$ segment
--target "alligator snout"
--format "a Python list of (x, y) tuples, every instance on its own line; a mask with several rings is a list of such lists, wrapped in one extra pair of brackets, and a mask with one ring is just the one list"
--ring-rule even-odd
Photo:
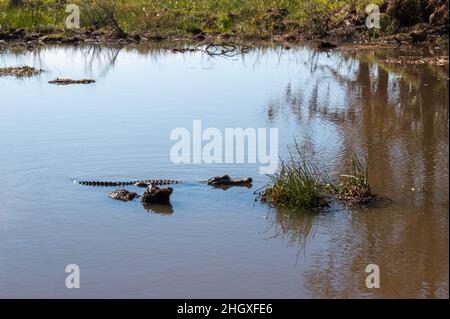
[(250, 186), (252, 182), (252, 178), (232, 178), (228, 175), (224, 175), (222, 176), (217, 176), (212, 178), (207, 181), (208, 185), (217, 186)]

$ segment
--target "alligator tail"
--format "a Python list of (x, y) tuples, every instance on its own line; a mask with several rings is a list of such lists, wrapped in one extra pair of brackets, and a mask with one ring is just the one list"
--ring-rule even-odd
[(83, 180), (81, 181), (77, 181), (78, 184), (83, 185), (89, 186), (104, 187), (128, 186), (134, 185), (141, 182), (153, 185), (166, 185), (182, 183), (180, 181), (172, 180), (146, 180), (124, 181), (91, 181)]

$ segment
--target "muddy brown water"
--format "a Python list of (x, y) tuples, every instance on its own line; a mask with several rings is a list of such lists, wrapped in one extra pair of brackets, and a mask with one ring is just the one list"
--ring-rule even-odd
[[(53, 47), (20, 54), (0, 52), (0, 66), (29, 65), (47, 70), (39, 76), (27, 79), (0, 77), (0, 297), (123, 297), (346, 298), (448, 298), (449, 276), (449, 174), (449, 121), (448, 66), (400, 65), (382, 62), (383, 58), (424, 51), (374, 50), (319, 52), (303, 47), (287, 50), (277, 46), (265, 46), (231, 58), (211, 57), (200, 52), (174, 53), (158, 48), (135, 50), (86, 47), (73, 48)], [(204, 128), (279, 128), (279, 157), (285, 158), (295, 138), (307, 155), (334, 177), (344, 170), (352, 149), (368, 158), (373, 191), (392, 200), (390, 204), (376, 208), (352, 208), (336, 204), (317, 214), (273, 209), (255, 202), (252, 192), (268, 182), (268, 177), (259, 173), (259, 164), (173, 164), (170, 159), (170, 131), (178, 126), (192, 130), (193, 119), (200, 119)], [(174, 186), (171, 206), (143, 207), (138, 201), (123, 203), (108, 199), (109, 188), (91, 188), (73, 184), (72, 179), (128, 180), (140, 178), (182, 179), (184, 183)], [(239, 177), (254, 177), (253, 188), (215, 189), (199, 182), (224, 172)], [(76, 263), (80, 268), (80, 289), (66, 289), (65, 266)], [(46, 82), (56, 78), (94, 78), (96, 84), (58, 87)], [(367, 289), (365, 267), (376, 263), (380, 269), (380, 289)]]

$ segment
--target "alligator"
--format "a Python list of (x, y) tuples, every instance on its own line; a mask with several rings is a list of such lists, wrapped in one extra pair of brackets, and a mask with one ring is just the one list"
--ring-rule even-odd
[[(118, 189), (110, 193), (110, 198), (123, 201), (131, 201), (138, 197), (141, 197), (141, 200), (144, 204), (170, 204), (170, 196), (174, 189), (170, 187), (164, 188), (160, 188), (156, 185), (168, 185), (181, 183), (180, 181), (172, 180), (141, 180), (116, 182), (112, 181), (91, 181), (82, 180), (73, 182), (81, 185), (107, 187), (122, 186), (129, 186), (133, 185), (139, 187), (144, 187), (148, 190), (141, 196), (140, 196), (135, 192), (131, 192), (125, 189)], [(232, 178), (228, 175), (221, 176), (216, 176), (204, 182), (214, 187), (218, 187), (227, 188), (233, 186), (242, 186), (251, 187), (252, 179), (250, 178)]]
[(207, 182), (208, 185), (217, 186), (250, 186), (252, 183), (252, 178), (232, 178), (228, 175), (224, 175), (222, 176), (217, 176), (210, 179)]
[[(178, 184), (182, 182), (176, 180), (158, 179), (151, 179), (149, 180), (120, 181), (86, 181), (88, 180), (74, 181), (74, 182), (82, 185), (102, 187), (129, 186), (135, 186), (142, 187), (146, 188), (150, 186)], [(228, 175), (214, 177), (206, 181), (207, 184), (213, 186), (249, 186), (253, 183), (251, 178), (232, 178)]]
[(147, 187), (150, 185), (166, 185), (182, 183), (180, 181), (172, 180), (160, 180), (152, 179), (150, 180), (146, 180), (124, 181), (86, 181), (88, 180), (74, 181), (74, 182), (79, 184), (82, 185), (90, 186), (105, 187), (126, 186), (130, 186)]

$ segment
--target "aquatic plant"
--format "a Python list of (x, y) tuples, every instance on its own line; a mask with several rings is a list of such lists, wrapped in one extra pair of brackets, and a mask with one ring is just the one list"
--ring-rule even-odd
[(372, 193), (369, 182), (369, 171), (367, 162), (360, 159), (355, 152), (352, 152), (352, 156), (349, 167), (349, 173), (340, 175), (336, 183), (333, 184), (331, 188), (340, 200), (356, 204), (364, 204), (374, 199), (375, 195)]
[(261, 195), (261, 200), (274, 204), (278, 206), (293, 208), (316, 208), (321, 207), (327, 204), (325, 197), (328, 178), (325, 174), (320, 172), (314, 164), (303, 156), (296, 142), (295, 151), (298, 159), (294, 158), (294, 153), (290, 152), (290, 161), (281, 161), (281, 168), (279, 172), (269, 176), (271, 180), (271, 185), (266, 188)]
[(296, 141), (295, 143), (295, 155), (290, 151), (290, 161), (281, 161), (281, 168), (279, 172), (269, 176), (271, 182), (260, 194), (261, 201), (269, 203), (279, 207), (285, 207), (300, 210), (304, 209), (308, 210), (320, 208), (326, 206), (332, 198), (349, 204), (360, 205), (364, 205), (373, 201), (377, 197), (372, 193), (369, 181), (368, 166), (366, 162), (360, 159), (353, 150), (348, 170), (345, 174), (340, 174), (336, 181), (332, 181), (329, 176), (324, 170), (320, 170), (309, 160), (303, 156)]

